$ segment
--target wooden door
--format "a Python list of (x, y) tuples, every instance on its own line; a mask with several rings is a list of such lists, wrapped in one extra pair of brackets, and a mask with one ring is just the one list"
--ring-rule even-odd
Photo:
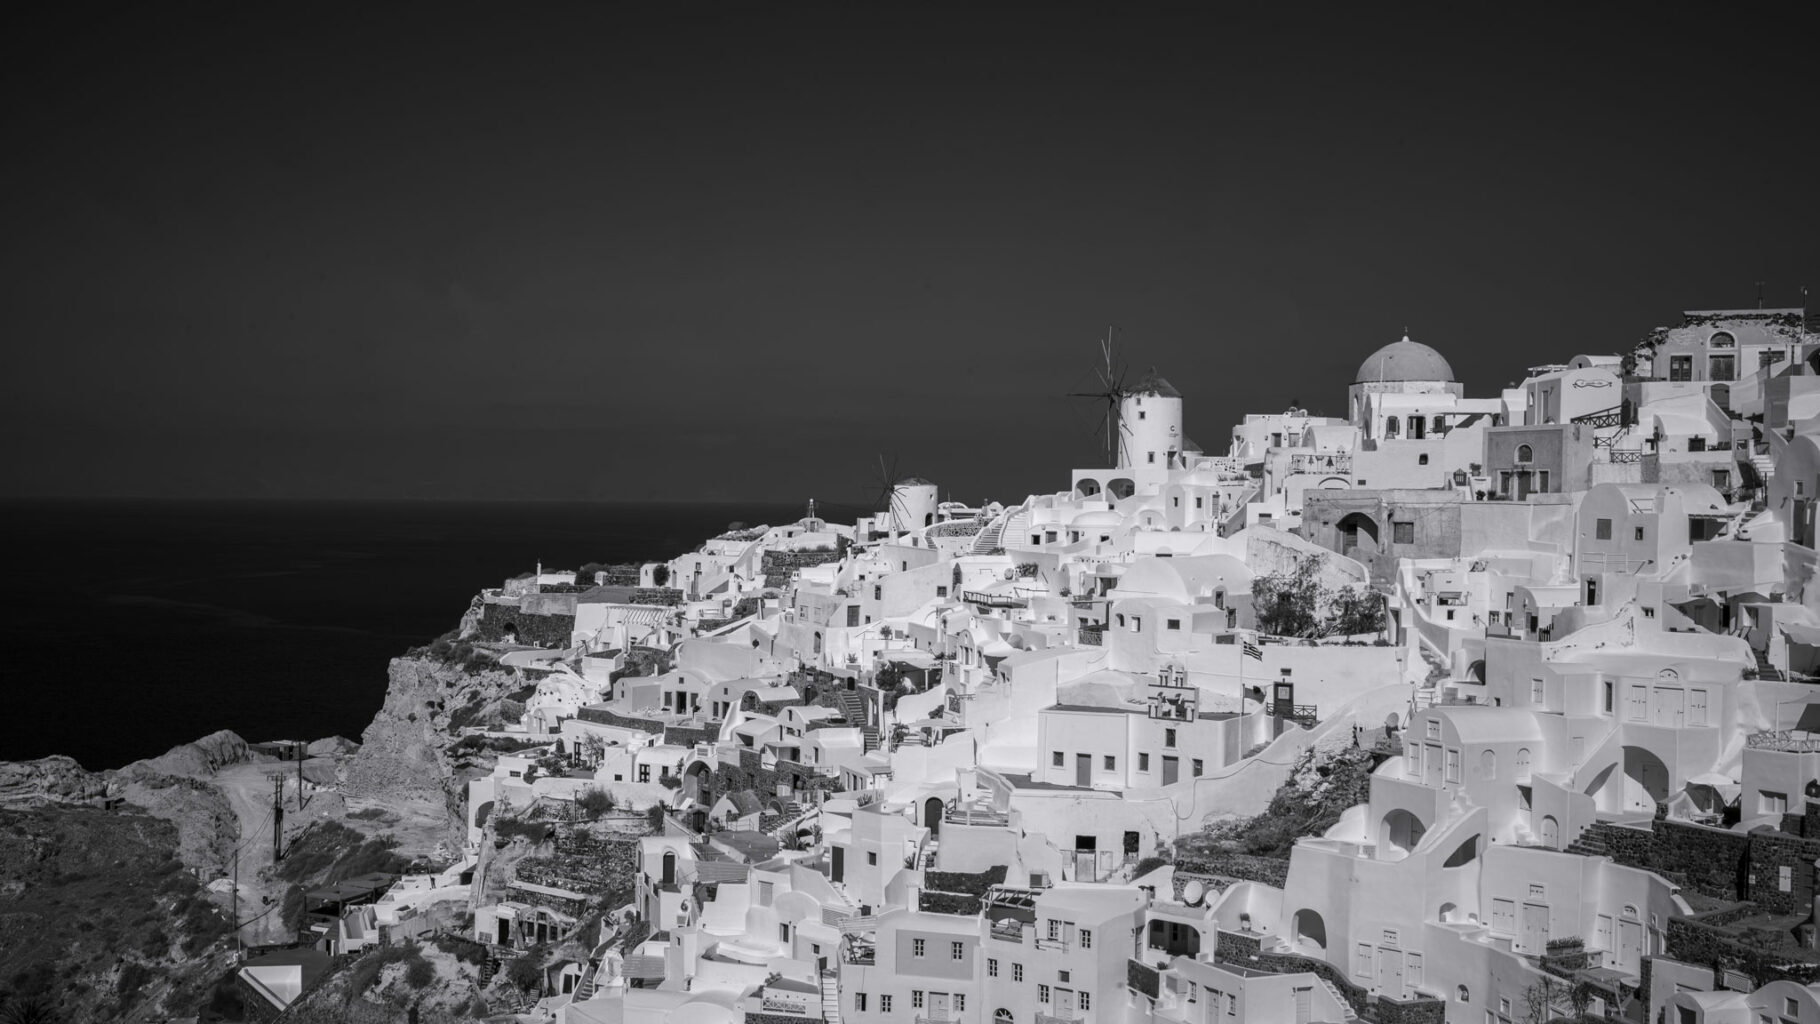
[(950, 1013), (951, 997), (948, 993), (930, 992), (927, 997), (927, 1011), (928, 1019), (935, 1021), (946, 1021), (951, 1019)]
[(1179, 775), (1179, 758), (1174, 756), (1163, 756), (1162, 761), (1162, 784), (1166, 786), (1176, 782)]
[(1655, 724), (1678, 728), (1684, 724), (1685, 691), (1679, 688), (1666, 688), (1658, 687), (1655, 691), (1656, 704), (1655, 713)]
[(1619, 961), (1621, 968), (1627, 971), (1634, 971), (1639, 968), (1642, 943), (1641, 921), (1626, 919), (1619, 922)]
[(1298, 987), (1294, 989), (1295, 1011), (1295, 1024), (1310, 1024), (1312, 1016), (1312, 987)]
[(1089, 787), (1091, 783), (1091, 754), (1076, 754), (1076, 785), (1080, 787)]
[(1399, 950), (1380, 946), (1378, 958), (1378, 991), (1382, 994), (1398, 999), (1402, 998), (1404, 954)]
[(1432, 787), (1439, 788), (1442, 784), (1442, 770), (1443, 760), (1442, 747), (1437, 743), (1429, 743), (1425, 745), (1423, 766), (1425, 784)]
[(1545, 950), (1548, 937), (1548, 908), (1542, 905), (1532, 904), (1525, 904), (1522, 909), (1522, 920), (1521, 943), (1517, 948), (1521, 951), (1539, 955)]
[(1688, 702), (1687, 724), (1694, 726), (1709, 726), (1708, 714), (1707, 691), (1699, 689), (1689, 691)]
[(1055, 1015), (1064, 1020), (1072, 1020), (1076, 1018), (1076, 993), (1070, 989), (1056, 988), (1054, 992), (1054, 1003)]

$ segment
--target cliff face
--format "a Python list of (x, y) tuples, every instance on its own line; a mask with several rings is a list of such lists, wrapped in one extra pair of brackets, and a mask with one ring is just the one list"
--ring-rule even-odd
[(388, 688), (383, 706), (362, 735), (360, 750), (347, 766), (342, 792), (351, 800), (432, 802), (446, 809), (451, 830), (462, 829), (466, 782), (491, 765), (474, 765), (454, 749), (465, 726), (494, 726), (517, 720), (522, 714), (525, 683), (509, 670), (490, 668), (477, 670), (428, 657), (401, 657), (390, 662)]
[(105, 774), (87, 772), (72, 758), (59, 755), (26, 762), (0, 762), (0, 807), (22, 808), (58, 804), (79, 804), (97, 800), (107, 795), (108, 783)]

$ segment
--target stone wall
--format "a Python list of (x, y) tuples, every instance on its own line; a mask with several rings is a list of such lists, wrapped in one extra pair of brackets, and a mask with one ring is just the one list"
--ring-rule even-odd
[(764, 768), (759, 750), (738, 750), (739, 764), (718, 763), (711, 772), (707, 782), (709, 796), (703, 802), (711, 804), (727, 794), (750, 789), (763, 801), (774, 799), (780, 781), (794, 789), (834, 791), (839, 788), (837, 777), (819, 775), (810, 767), (799, 763), (779, 760), (773, 768)]
[(1781, 937), (1734, 930), (1739, 921), (1755, 912), (1754, 906), (1744, 904), (1703, 914), (1670, 918), (1665, 928), (1668, 955), (1679, 961), (1709, 966), (1717, 970), (1735, 970), (1751, 978), (1754, 986), (1760, 987), (1776, 980), (1791, 980), (1803, 985), (1810, 984), (1820, 976), (1820, 965), (1799, 961), (1800, 952), (1773, 940)]
[(1289, 863), (1287, 859), (1258, 856), (1231, 851), (1213, 850), (1176, 860), (1176, 868), (1181, 871), (1230, 879), (1260, 882), (1282, 889), (1286, 884)]
[(1683, 887), (1715, 899), (1730, 900), (1748, 897), (1748, 874), (1753, 842), (1750, 836), (1717, 828), (1664, 819), (1655, 821), (1652, 829), (1639, 829), (1598, 822), (1588, 829), (1617, 864), (1641, 868), (1664, 875)]
[(545, 647), (565, 647), (574, 631), (575, 617), (572, 610), (565, 614), (549, 614), (525, 611), (518, 604), (496, 603), (484, 603), (474, 638), (487, 642), (501, 642), (506, 638), (507, 626), (511, 627), (517, 642)]
[[(1776, 914), (1805, 913), (1812, 909), (1815, 893), (1815, 862), (1820, 856), (1820, 839), (1810, 839), (1783, 833), (1757, 832), (1749, 835), (1749, 850), (1747, 862), (1747, 897), (1763, 909)], [(1789, 868), (1789, 888), (1782, 889), (1781, 868)]]
[(1127, 975), (1128, 988), (1154, 1000), (1158, 998), (1160, 991), (1160, 976), (1157, 970), (1135, 959), (1128, 960)]
[(699, 743), (714, 743), (718, 740), (719, 728), (715, 726), (690, 727), (684, 726), (669, 725), (663, 727), (663, 743), (682, 746), (693, 746)]
[(577, 717), (583, 721), (622, 727), (659, 735), (666, 730), (660, 722), (624, 715), (602, 707), (584, 706), (578, 710)]
[(837, 549), (824, 551), (764, 551), (761, 564), (767, 587), (778, 588), (785, 586), (794, 572), (798, 569), (836, 562), (841, 558), (841, 552)]

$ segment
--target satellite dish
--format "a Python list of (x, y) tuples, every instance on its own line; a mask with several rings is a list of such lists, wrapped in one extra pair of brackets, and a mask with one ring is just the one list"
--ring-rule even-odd
[(1205, 895), (1205, 886), (1201, 881), (1195, 880), (1187, 883), (1183, 892), (1184, 902), (1191, 906), (1198, 905)]

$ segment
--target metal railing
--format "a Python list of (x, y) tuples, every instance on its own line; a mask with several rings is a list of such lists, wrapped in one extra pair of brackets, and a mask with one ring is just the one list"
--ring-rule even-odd
[(1811, 753), (1820, 752), (1820, 736), (1805, 735), (1797, 736), (1787, 730), (1772, 730), (1755, 733), (1747, 737), (1747, 745), (1751, 748), (1784, 752)]

